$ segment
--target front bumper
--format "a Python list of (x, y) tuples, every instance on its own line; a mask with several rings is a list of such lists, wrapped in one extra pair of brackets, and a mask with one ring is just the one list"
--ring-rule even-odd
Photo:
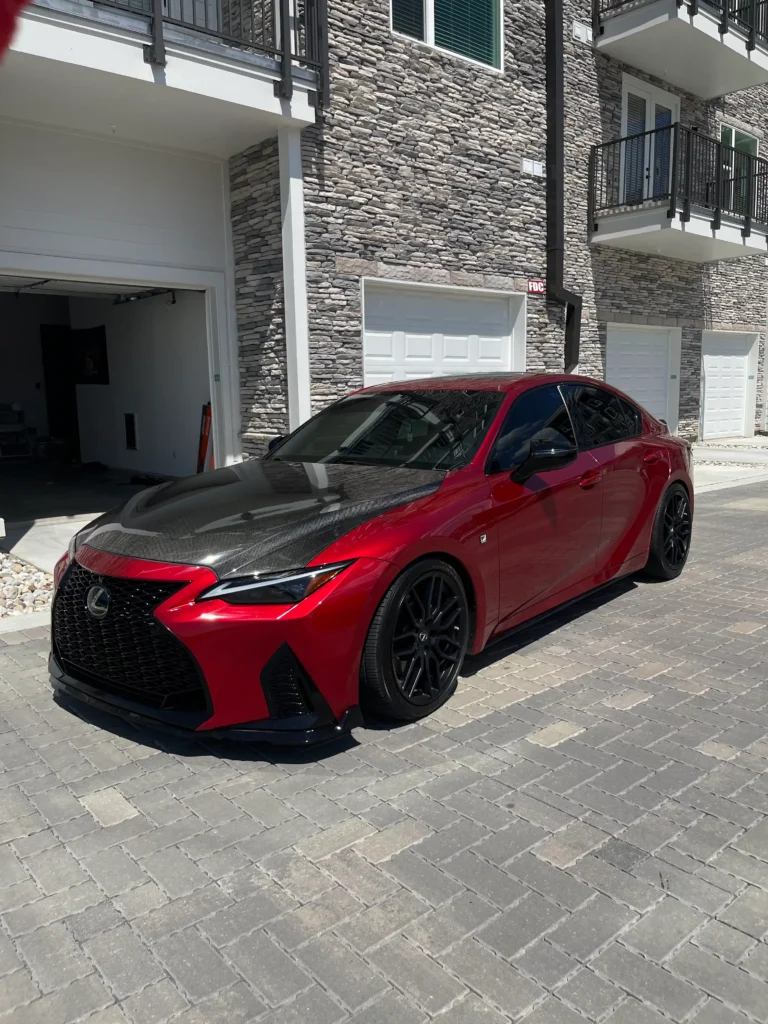
[[(83, 546), (75, 560), (108, 589), (126, 581), (137, 583), (177, 582), (178, 590), (153, 609), (153, 630), (169, 631), (193, 659), (200, 676), (201, 697), (193, 708), (143, 697), (143, 693), (114, 686), (92, 663), (87, 671), (66, 652), (66, 637), (59, 636), (69, 619), (57, 618), (58, 596), (67, 594), (68, 572), (64, 574), (53, 605), (53, 649), (50, 661), (51, 682), (58, 697), (66, 704), (78, 702), (141, 725), (181, 734), (298, 745), (330, 741), (362, 723), (358, 700), (360, 659), (369, 623), (396, 568), (377, 559), (362, 559), (309, 598), (294, 606), (233, 606), (216, 599), (199, 602), (195, 599), (217, 579), (210, 569), (135, 560), (96, 551)], [(148, 683), (156, 687), (163, 677), (156, 672)]]
[(203, 722), (199, 713), (150, 709), (143, 705), (112, 694), (108, 694), (81, 680), (68, 675), (52, 653), (49, 659), (49, 668), (54, 694), (60, 702), (78, 714), (77, 705), (86, 705), (98, 711), (116, 716), (138, 727), (178, 736), (249, 742), (258, 742), (290, 746), (307, 746), (330, 742), (347, 734), (354, 728), (363, 725), (362, 714), (358, 706), (348, 709), (337, 722), (323, 724), (302, 722), (297, 719), (263, 720), (212, 729), (201, 729)]

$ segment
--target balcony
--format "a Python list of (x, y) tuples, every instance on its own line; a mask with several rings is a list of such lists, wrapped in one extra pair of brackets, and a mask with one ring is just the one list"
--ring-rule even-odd
[(593, 244), (701, 263), (766, 253), (768, 242), (768, 161), (738, 151), (679, 123), (592, 147), (589, 171), (589, 234)]
[(225, 158), (275, 134), (286, 118), (299, 128), (315, 122), (317, 107), (328, 99), (327, 0), (40, 0), (35, 0), (24, 10), (11, 48), (0, 68), (0, 117)]
[(710, 99), (768, 82), (768, 0), (593, 0), (593, 27), (596, 46), (599, 51), (705, 99)]

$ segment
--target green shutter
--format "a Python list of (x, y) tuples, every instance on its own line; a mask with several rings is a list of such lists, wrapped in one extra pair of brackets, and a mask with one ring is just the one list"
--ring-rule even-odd
[(436, 45), (494, 67), (500, 67), (499, 0), (434, 0), (435, 38)]
[(424, 0), (392, 0), (392, 21), (394, 30), (420, 40), (424, 40)]

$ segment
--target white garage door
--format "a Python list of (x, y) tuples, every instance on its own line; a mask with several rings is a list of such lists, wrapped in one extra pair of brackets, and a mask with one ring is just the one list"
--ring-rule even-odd
[(513, 365), (513, 319), (522, 302), (520, 298), (407, 286), (383, 286), (365, 282), (364, 352), (364, 377), (366, 386), (391, 381), (467, 373), (524, 369)]
[(670, 353), (671, 339), (669, 330), (642, 330), (609, 326), (607, 334), (606, 363), (606, 381), (626, 393), (653, 415), (667, 421), (671, 429), (675, 429), (676, 424), (669, 423), (670, 411)]
[(744, 436), (746, 425), (749, 351), (754, 338), (746, 335), (708, 332), (703, 335), (702, 350), (702, 368), (704, 380), (704, 398), (702, 432), (704, 438), (731, 437)]

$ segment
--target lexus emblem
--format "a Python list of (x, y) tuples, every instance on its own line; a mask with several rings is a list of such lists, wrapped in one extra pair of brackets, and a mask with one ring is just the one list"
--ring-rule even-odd
[(89, 615), (93, 618), (99, 620), (104, 618), (108, 613), (111, 601), (111, 595), (104, 587), (96, 585), (91, 587), (87, 593), (86, 602), (86, 608)]

